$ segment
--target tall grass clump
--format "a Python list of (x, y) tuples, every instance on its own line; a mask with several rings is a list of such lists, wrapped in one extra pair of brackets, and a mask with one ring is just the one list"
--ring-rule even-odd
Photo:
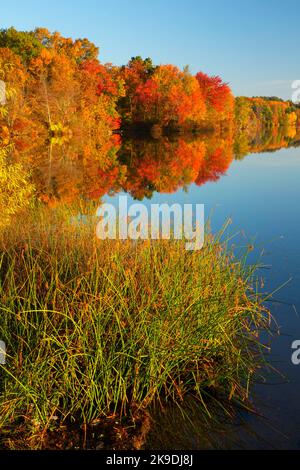
[(163, 401), (168, 400), (181, 401), (186, 394), (194, 395), (205, 410), (207, 395), (225, 394), (231, 399), (247, 401), (250, 379), (258, 373), (263, 363), (263, 347), (258, 340), (260, 331), (268, 327), (269, 315), (256, 288), (256, 267), (246, 265), (246, 258), (237, 259), (221, 236), (207, 235), (205, 245), (201, 251), (189, 252), (185, 250), (184, 241), (97, 241), (90, 224), (82, 225), (66, 224), (59, 215), (50, 219), (41, 217), (33, 223), (29, 218), (2, 236), (0, 254), (0, 337), (7, 345), (7, 363), (1, 366), (0, 427), (5, 428), (21, 422), (27, 422), (29, 429), (42, 430), (68, 422), (87, 424), (94, 420), (114, 414), (121, 417), (129, 414), (135, 409), (146, 409), (155, 400)]

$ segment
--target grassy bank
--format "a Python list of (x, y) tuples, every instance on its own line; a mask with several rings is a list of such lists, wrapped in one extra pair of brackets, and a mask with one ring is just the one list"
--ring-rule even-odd
[[(100, 441), (105, 429), (117, 429), (119, 444), (135, 434), (138, 426), (140, 433), (146, 433), (149, 423), (145, 425), (146, 410), (155, 401), (175, 400), (179, 402), (188, 394), (194, 395), (205, 412), (207, 396), (222, 394), (233, 400), (246, 401), (251, 377), (258, 371), (262, 361), (262, 351), (259, 342), (259, 331), (268, 326), (269, 316), (255, 287), (256, 269), (246, 265), (246, 258), (236, 259), (221, 236), (207, 236), (204, 248), (198, 252), (186, 252), (183, 241), (132, 242), (95, 240), (91, 225), (64, 224), (62, 216), (54, 216), (34, 221), (29, 219), (3, 234), (0, 253), (0, 338), (6, 342), (8, 355), (6, 365), (1, 366), (0, 422), (1, 445), (14, 448), (48, 447), (50, 432), (63, 433), (75, 426), (81, 432), (70, 446), (86, 447), (86, 430), (98, 425)], [(140, 447), (133, 437), (129, 446)], [(104, 441), (99, 447), (110, 446)]]

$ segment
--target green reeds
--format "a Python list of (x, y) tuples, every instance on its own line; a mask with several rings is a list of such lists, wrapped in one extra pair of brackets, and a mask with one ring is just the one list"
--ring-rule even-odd
[(0, 426), (10, 426), (23, 420), (36, 431), (51, 428), (54, 424), (72, 421), (81, 425), (112, 414), (122, 416), (130, 414), (133, 409), (146, 408), (155, 400), (170, 400), (181, 401), (185, 395), (191, 394), (197, 398), (205, 411), (207, 395), (220, 393), (238, 401), (247, 401), (250, 380), (263, 366), (263, 348), (259, 340), (259, 332), (269, 326), (269, 313), (256, 289), (256, 266), (247, 266), (246, 258), (236, 259), (223, 237), (207, 235), (203, 250), (192, 252), (185, 251), (184, 241), (98, 241), (88, 224), (80, 226), (70, 224), (64, 225), (59, 217), (52, 221), (52, 230), (47, 220), (36, 222), (33, 230), (29, 221), (11, 232), (9, 243), (2, 240), (0, 254), (0, 339), (5, 341), (7, 348), (7, 363), (0, 367)]

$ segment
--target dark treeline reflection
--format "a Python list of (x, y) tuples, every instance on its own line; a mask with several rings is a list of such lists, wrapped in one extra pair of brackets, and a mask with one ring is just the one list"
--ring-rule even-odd
[[(2, 181), (0, 192), (0, 203), (3, 216), (2, 223), (8, 224), (11, 217), (28, 205), (28, 199), (33, 198), (50, 207), (74, 203), (79, 200), (98, 201), (106, 194), (112, 195), (124, 191), (136, 199), (151, 198), (154, 192), (165, 193), (173, 193), (182, 188), (187, 189), (192, 183), (200, 186), (208, 182), (215, 182), (225, 174), (234, 159), (241, 159), (246, 155), (253, 152), (272, 151), (300, 143), (300, 134), (279, 128), (248, 136), (247, 132), (240, 132), (235, 135), (228, 133), (222, 135), (214, 133), (198, 136), (174, 136), (143, 139), (121, 139), (119, 135), (113, 135), (104, 145), (97, 142), (97, 137), (84, 139), (63, 135), (47, 140), (16, 139), (5, 156), (0, 159), (1, 166), (0, 170)], [(6, 210), (10, 213), (5, 217)]]

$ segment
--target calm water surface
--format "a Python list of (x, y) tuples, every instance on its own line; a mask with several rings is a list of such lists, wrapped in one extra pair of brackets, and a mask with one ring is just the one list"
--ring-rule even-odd
[[(150, 437), (151, 446), (162, 445), (177, 448), (217, 447), (234, 448), (274, 448), (281, 449), (300, 448), (300, 366), (293, 365), (291, 361), (291, 342), (300, 338), (300, 295), (300, 148), (288, 148), (269, 153), (250, 154), (241, 161), (235, 160), (225, 174), (217, 182), (207, 182), (200, 187), (194, 184), (190, 185), (186, 191), (182, 189), (173, 194), (163, 194), (154, 192), (151, 200), (144, 200), (144, 204), (157, 203), (204, 203), (206, 215), (212, 214), (212, 228), (217, 231), (222, 225), (227, 217), (232, 217), (231, 231), (240, 231), (236, 238), (235, 243), (245, 244), (253, 242), (256, 248), (252, 257), (254, 261), (262, 251), (262, 260), (267, 267), (262, 273), (265, 279), (264, 290), (270, 292), (289, 281), (281, 290), (274, 294), (275, 301), (270, 306), (280, 328), (280, 336), (276, 336), (272, 342), (272, 351), (269, 358), (272, 363), (284, 376), (276, 375), (270, 378), (268, 384), (256, 384), (253, 388), (253, 397), (257, 411), (262, 416), (242, 416), (246, 423), (232, 424), (226, 423), (225, 427), (214, 429), (197, 416), (197, 406), (189, 407), (189, 417), (194, 422), (195, 430), (176, 409), (169, 410), (165, 417), (160, 417), (157, 421), (157, 427)], [(178, 420), (181, 421), (181, 430), (178, 434)], [(106, 201), (112, 202), (115, 198), (105, 197)]]
[[(233, 159), (246, 140), (234, 141), (209, 137), (204, 141), (179, 140), (174, 142), (167, 139), (158, 141), (125, 141), (118, 155), (111, 152), (108, 157), (103, 158), (105, 165), (101, 166), (97, 148), (89, 150), (90, 160), (68, 144), (41, 146), (34, 158), (28, 152), (28, 158), (19, 152), (17, 159), (28, 162), (39, 196), (51, 210), (54, 204), (73, 204), (77, 200), (84, 201), (92, 198), (97, 205), (99, 200), (117, 204), (118, 195), (127, 193), (130, 205), (137, 197), (147, 205), (154, 203), (200, 203), (205, 205), (206, 216), (211, 215), (212, 231), (217, 231), (228, 217), (232, 218), (231, 233), (239, 232), (233, 241), (238, 245), (254, 244), (255, 248), (251, 255), (253, 262), (263, 252), (262, 262), (267, 266), (262, 272), (265, 280), (264, 290), (269, 293), (289, 281), (283, 288), (274, 294), (274, 301), (269, 305), (280, 329), (280, 336), (274, 335), (269, 361), (283, 374), (272, 375), (265, 384), (254, 384), (251, 395), (258, 414), (237, 413), (235, 421), (221, 415), (216, 421), (207, 419), (200, 414), (195, 403), (188, 401), (185, 406), (185, 417), (178, 408), (171, 405), (165, 413), (158, 413), (148, 443), (149, 448), (244, 448), (300, 448), (300, 367), (291, 363), (291, 343), (300, 337), (300, 283), (300, 147), (291, 147), (271, 152), (252, 153), (242, 159)], [(274, 135), (270, 141), (252, 145), (251, 151), (267, 148), (272, 149), (287, 145), (287, 141)]]

